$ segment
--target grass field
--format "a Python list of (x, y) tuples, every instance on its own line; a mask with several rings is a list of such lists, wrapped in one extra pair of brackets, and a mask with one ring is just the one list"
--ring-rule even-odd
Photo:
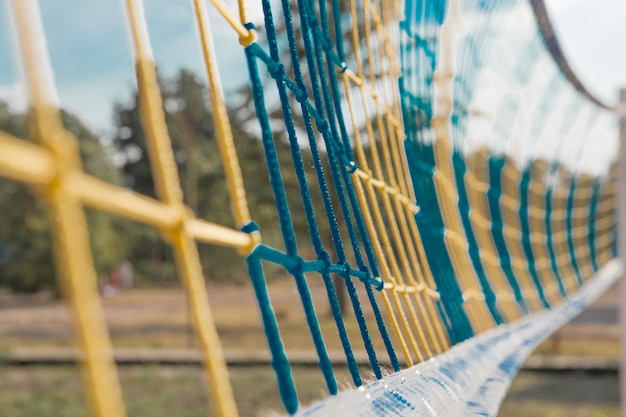
[[(69, 417), (86, 416), (80, 375), (76, 368), (67, 366), (0, 367), (0, 405), (1, 415), (5, 417), (25, 417), (46, 416)], [(212, 415), (208, 410), (208, 401), (200, 368), (191, 366), (129, 366), (119, 368), (129, 416), (164, 417), (191, 417)], [(251, 417), (275, 415), (281, 408), (274, 382), (273, 372), (267, 367), (257, 367), (235, 368), (231, 370), (233, 386), (237, 395), (237, 401), (242, 417)], [(317, 377), (320, 373), (309, 368), (296, 369), (296, 377), (302, 389), (302, 402), (309, 402), (322, 396), (323, 388), (322, 381)]]
[[(516, 379), (500, 412), (500, 417), (619, 417), (617, 382), (617, 374), (544, 374), (523, 372)], [(27, 367), (0, 367), (0, 414), (5, 417), (30, 417), (43, 416), (76, 417), (86, 416), (79, 373), (73, 366), (31, 366)], [(212, 415), (207, 410), (208, 401), (203, 386), (201, 371), (194, 366), (123, 366), (120, 371), (129, 416), (164, 417), (195, 417)], [(241, 417), (267, 417), (281, 415), (281, 407), (274, 384), (274, 375), (267, 366), (233, 367), (231, 373)], [(303, 404), (324, 397), (324, 386), (316, 369), (309, 367), (296, 367), (295, 375)], [(346, 369), (339, 369), (338, 376), (339, 380), (348, 381)]]
[[(561, 373), (557, 374), (523, 373), (516, 379), (502, 408), (501, 417), (618, 417), (617, 376), (613, 374), (595, 374)], [(117, 348), (194, 348), (195, 342), (190, 327), (184, 292), (179, 289), (142, 289), (125, 292), (114, 298), (104, 300), (106, 315), (114, 344)], [(74, 366), (0, 366), (0, 417), (85, 416), (80, 375)], [(206, 390), (199, 367), (194, 366), (121, 366), (119, 371), (130, 416), (175, 417), (208, 416)], [(60, 301), (44, 297), (17, 297), (0, 293), (0, 357), (18, 348), (72, 347), (73, 333), (70, 314)], [(210, 288), (210, 300), (224, 349), (255, 352), (267, 352), (264, 334), (252, 290), (247, 287), (220, 286)], [(232, 381), (242, 417), (265, 417), (279, 415), (282, 409), (271, 366), (231, 367)], [(613, 358), (619, 354), (619, 342), (613, 335), (590, 326), (576, 326), (570, 329), (565, 328), (558, 339), (546, 342), (538, 351), (544, 354), (554, 353), (599, 356)], [(312, 350), (302, 311), (294, 300), (297, 294), (292, 283), (284, 280), (272, 283), (270, 291), (286, 346), (291, 352)], [(302, 402), (306, 404), (326, 396), (323, 380), (318, 368), (302, 366), (294, 370)], [(310, 281), (311, 287), (329, 350), (336, 351), (341, 349), (325, 299), (325, 291), (320, 281)], [(362, 350), (355, 320), (349, 316), (346, 323), (356, 350)], [(337, 378), (345, 388), (350, 386), (347, 370), (338, 367)], [(381, 340), (373, 340), (382, 352)]]
[[(104, 300), (105, 311), (114, 346), (122, 348), (190, 348), (195, 346), (184, 292), (179, 288), (165, 289), (144, 289), (125, 292), (114, 298)], [(73, 345), (73, 331), (71, 318), (65, 306), (59, 301), (44, 297), (16, 297), (0, 292), (0, 352), (17, 347), (68, 347)], [(249, 286), (210, 286), (210, 302), (224, 349), (253, 350), (266, 350), (265, 336), (253, 292)], [(619, 358), (619, 335), (607, 326), (584, 325), (580, 326), (566, 326), (559, 334), (558, 344), (550, 339), (536, 351), (540, 353), (597, 356), (609, 358)], [(314, 349), (308, 333), (302, 309), (296, 300), (298, 296), (294, 284), (288, 280), (277, 280), (270, 285), (270, 293), (285, 344), (287, 349), (297, 351)], [(330, 315), (324, 287), (320, 280), (310, 280), (309, 282), (328, 349), (332, 351), (341, 351), (341, 344), (336, 331), (334, 322)], [(357, 324), (352, 316), (347, 316), (346, 325), (356, 351), (363, 349)], [(373, 336), (373, 342), (380, 351), (384, 350), (382, 340)], [(371, 317), (372, 313), (366, 309), (364, 315)]]

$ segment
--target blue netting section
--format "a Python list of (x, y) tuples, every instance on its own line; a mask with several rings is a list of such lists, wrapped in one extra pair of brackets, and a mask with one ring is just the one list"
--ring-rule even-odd
[[(424, 322), (410, 323), (402, 307), (396, 314), (390, 304), (400, 305), (395, 278), (384, 276), (386, 261), (375, 251), (380, 239), (372, 233), (370, 208), (364, 206), (360, 179), (372, 172), (356, 163), (361, 131), (370, 133), (366, 148), (387, 147), (384, 128), (373, 133), (372, 125), (384, 126), (378, 113), (369, 115), (367, 107), (397, 108), (404, 127), (404, 148), (415, 210), (411, 213), (425, 257), (420, 267), (432, 277), (438, 323), (427, 326), (443, 326), (452, 345), (467, 341), (486, 329), (507, 323), (512, 318), (554, 307), (570, 297), (614, 255), (616, 238), (610, 227), (614, 217), (611, 167), (616, 148), (616, 117), (582, 90), (554, 57), (554, 45), (537, 19), (541, 4), (519, 0), (436, 1), (407, 0), (394, 28), (385, 27), (385, 6), (368, 2), (263, 0), (263, 41), (245, 48), (254, 104), (261, 128), (261, 138), (285, 250), (259, 245), (247, 260), (261, 312), (281, 395), (289, 414), (298, 411), (297, 391), (262, 267), (265, 262), (281, 266), (293, 278), (329, 394), (335, 395), (339, 389), (307, 278), (312, 274), (324, 282), (335, 327), (355, 386), (364, 384), (355, 353), (364, 349), (372, 373), (380, 380), (386, 360), (394, 373), (402, 369), (397, 350), (407, 350), (399, 327), (424, 328)], [(381, 58), (387, 41), (398, 40), (398, 63), (402, 72), (392, 83), (399, 99), (382, 103), (377, 90), (390, 76), (391, 63), (363, 66), (358, 60), (375, 50)], [(301, 206), (293, 207), (286, 193), (283, 178), (285, 168), (277, 154), (275, 120), (283, 122), (292, 166), (298, 180)], [(340, 276), (345, 283), (360, 338), (352, 341), (332, 276)], [(293, 209), (305, 211), (313, 255), (304, 255), (290, 214)], [(307, 166), (302, 154), (304, 147), (312, 156), (312, 167)], [(322, 238), (320, 224), (332, 232), (329, 242)], [(354, 104), (349, 95), (361, 92), (361, 104)], [(311, 193), (320, 193), (322, 205), (316, 207)], [(392, 185), (379, 181), (375, 187), (394, 190)], [(394, 219), (382, 219), (392, 233)], [(401, 252), (396, 240), (382, 239)], [(380, 340), (385, 350), (377, 349), (375, 339)], [(417, 345), (412, 335), (405, 339)]]

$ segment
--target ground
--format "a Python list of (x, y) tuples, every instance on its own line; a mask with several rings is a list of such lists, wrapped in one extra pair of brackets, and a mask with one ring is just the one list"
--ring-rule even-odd
[[(617, 375), (613, 372), (594, 374), (572, 372), (553, 374), (524, 372), (517, 378), (499, 414), (504, 417), (536, 416), (541, 417), (601, 417), (618, 416)], [(148, 348), (155, 350), (175, 349), (181, 351), (193, 350), (195, 343), (186, 305), (184, 290), (175, 289), (141, 289), (122, 292), (116, 297), (103, 301), (115, 348), (122, 349)], [(80, 376), (72, 365), (57, 366), (33, 365), (19, 367), (6, 365), (0, 367), (0, 408), (2, 416), (83, 416)], [(163, 416), (187, 416), (206, 415), (207, 398), (198, 366), (134, 365), (119, 368), (130, 415)], [(70, 315), (62, 302), (42, 295), (17, 297), (6, 294), (0, 294), (0, 357), (21, 350), (45, 351), (54, 348), (63, 350), (72, 346), (72, 329)], [(268, 355), (255, 299), (249, 286), (210, 286), (210, 301), (225, 352), (245, 357), (246, 353)], [(544, 354), (590, 355), (594, 357), (615, 358), (619, 355), (617, 316), (617, 291), (609, 291), (599, 302), (542, 346), (538, 352)], [(262, 417), (281, 409), (272, 371), (268, 365), (231, 367), (234, 390), (243, 416)], [(313, 348), (304, 325), (302, 312), (293, 301), (297, 294), (293, 285), (285, 279), (271, 284), (270, 291), (289, 352), (310, 352)], [(305, 403), (324, 396), (324, 385), (317, 367), (301, 366), (295, 369), (299, 389)], [(333, 322), (328, 313), (323, 286), (320, 282), (310, 282), (324, 333), (331, 351), (337, 351), (342, 347), (333, 332)], [(359, 338), (354, 319), (348, 319), (347, 324), (357, 351)], [(338, 379), (344, 387), (350, 387), (350, 379), (346, 369), (338, 368)]]

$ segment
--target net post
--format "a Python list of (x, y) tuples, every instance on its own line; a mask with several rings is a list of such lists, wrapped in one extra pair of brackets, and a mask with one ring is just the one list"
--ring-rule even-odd
[[(618, 255), (622, 263), (626, 262), (626, 159), (626, 88), (619, 89), (619, 101), (617, 109), (620, 127), (620, 148), (618, 156), (619, 160), (618, 193), (618, 222), (619, 226), (618, 233), (619, 250)], [(619, 309), (620, 325), (622, 330), (621, 335), (621, 352), (619, 378), (620, 384), (620, 393), (621, 413), (622, 417), (626, 417), (626, 302), (626, 280), (622, 279), (619, 285), (620, 305)]]

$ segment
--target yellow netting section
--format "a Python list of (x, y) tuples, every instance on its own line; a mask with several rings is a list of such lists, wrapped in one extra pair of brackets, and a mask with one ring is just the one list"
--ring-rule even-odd
[[(403, 147), (404, 135), (399, 95), (396, 82), (400, 74), (398, 53), (399, 49), (398, 34), (383, 28), (396, 27), (402, 12), (399, 2), (364, 2), (362, 8), (358, 9), (355, 0), (350, 1), (351, 20), (364, 25), (353, 25), (351, 35), (356, 71), (347, 70), (341, 73), (347, 105), (351, 116), (356, 160), (359, 167), (352, 175), (356, 190), (380, 269), (386, 282), (381, 296), (405, 360), (408, 365), (422, 361), (446, 350), (449, 343), (435, 306), (438, 296), (414, 217), (418, 209), (416, 205)], [(362, 120), (365, 124), (364, 138), (360, 132)]]
[[(439, 99), (439, 111), (433, 118), (432, 127), (435, 134), (434, 153), (436, 169), (434, 173), (434, 182), (446, 231), (444, 238), (458, 281), (463, 292), (464, 306), (474, 331), (481, 332), (493, 327), (495, 323), (486, 305), (483, 294), (470, 259), (468, 255), (468, 244), (458, 210), (457, 204), (458, 194), (454, 180), (454, 169), (452, 165), (452, 152), (450, 132), (452, 107), (453, 103), (451, 94), (443, 93)], [(433, 74), (433, 79), (442, 92), (451, 92), (451, 83), (454, 75), (453, 66), (453, 39), (455, 35), (454, 18), (449, 18), (442, 24), (440, 35), (442, 51), (441, 67)], [(452, 1), (450, 5), (450, 14), (459, 13), (459, 7), (458, 2)]]
[[(168, 133), (154, 64), (140, 0), (128, 0), (126, 4), (135, 52), (140, 107), (158, 199), (152, 199), (88, 176), (82, 169), (76, 139), (64, 129), (56, 102), (43, 39), (43, 32), (36, 2), (17, 0), (11, 3), (20, 43), (20, 50), (31, 94), (32, 122), (38, 145), (33, 145), (0, 131), (0, 175), (31, 185), (40, 191), (47, 204), (60, 278), (74, 317), (79, 336), (79, 346), (84, 355), (83, 365), (88, 383), (90, 401), (95, 416), (118, 417), (125, 414), (110, 341), (97, 288), (97, 280), (90, 251), (83, 205), (89, 206), (156, 227), (173, 249), (178, 270), (186, 289), (195, 330), (204, 359), (204, 363), (216, 414), (224, 417), (237, 415), (224, 359), (208, 302), (208, 297), (195, 241), (236, 248), (243, 254), (249, 253), (260, 241), (258, 233), (249, 234), (199, 219), (184, 205), (180, 182)], [(225, 169), (234, 217), (238, 227), (250, 221), (243, 184), (215, 64), (211, 35), (204, 4), (197, 0), (195, 7), (209, 82), (218, 143)]]
[[(594, 273), (589, 251), (589, 222), (591, 218), (590, 204), (593, 194), (593, 180), (589, 177), (583, 177), (577, 185), (573, 198), (573, 208), (570, 220), (572, 227), (567, 224), (568, 198), (571, 173), (561, 170), (559, 186), (552, 186), (551, 203), (551, 239), (558, 268), (558, 276), (563, 277), (566, 294), (572, 294), (579, 286), (568, 245), (568, 232), (574, 236), (575, 257), (584, 279), (590, 278)], [(471, 155), (468, 159), (468, 172), (466, 176), (466, 186), (472, 207), (470, 215), (476, 235), (480, 243), (482, 260), (493, 285), (504, 290), (495, 290), (510, 318), (517, 318), (521, 312), (511, 304), (514, 300), (507, 288), (491, 232), (492, 223), (489, 219), (488, 196), (489, 187), (487, 166), (489, 159), (488, 150), (482, 150)], [(534, 312), (543, 308), (529, 272), (527, 257), (522, 247), (522, 232), (520, 224), (520, 191), (521, 173), (509, 160), (502, 171), (502, 196), (499, 203), (504, 219), (504, 234), (511, 258), (512, 267), (522, 289), (523, 295)], [(531, 165), (532, 172), (528, 190), (530, 237), (535, 263), (545, 293), (550, 303), (557, 303), (563, 298), (557, 286), (558, 279), (551, 265), (551, 255), (548, 251), (548, 242), (546, 226), (548, 190), (544, 180), (548, 167), (544, 161), (537, 161)], [(612, 216), (615, 208), (615, 176), (613, 171), (608, 180), (602, 187), (595, 216), (599, 220), (596, 233), (598, 263), (603, 264), (612, 258), (611, 247), (613, 240), (611, 228), (615, 220)]]
[[(579, 286), (573, 264), (577, 263), (582, 279), (589, 279), (595, 271), (590, 251), (589, 222), (592, 215), (590, 205), (593, 199), (594, 178), (582, 174), (575, 178), (561, 166), (559, 182), (549, 187), (546, 183), (550, 166), (546, 161), (534, 160), (529, 167), (531, 174), (526, 191), (521, 187), (523, 173), (513, 159), (507, 159), (502, 170), (498, 202), (506, 246), (515, 278), (521, 288), (521, 292), (531, 311), (543, 310), (542, 297), (552, 306), (565, 299), (557, 284), (562, 276), (565, 293), (570, 294)], [(496, 324), (490, 313), (471, 258), (466, 232), (474, 234), (478, 245), (480, 260), (487, 280), (496, 298), (496, 305), (506, 322), (519, 318), (523, 313), (505, 276), (493, 236), (489, 202), (490, 198), (489, 161), (495, 151), (484, 148), (477, 151), (465, 152), (464, 161), (467, 168), (463, 180), (468, 199), (471, 230), (466, 230), (462, 222), (459, 203), (459, 187), (453, 164), (452, 115), (454, 103), (459, 56), (455, 56), (462, 6), (461, 1), (451, 0), (446, 3), (446, 17), (438, 31), (438, 64), (431, 78), (437, 92), (432, 97), (435, 110), (432, 119), (434, 165), (432, 176), (445, 229), (444, 235), (447, 251), (463, 294), (463, 303), (474, 331), (483, 332)], [(615, 241), (610, 229), (613, 199), (612, 182), (603, 185), (599, 194), (601, 203), (595, 214), (596, 218), (602, 218), (596, 240), (597, 256), (605, 261), (611, 258), (611, 242)], [(573, 179), (575, 186), (570, 224), (566, 224), (569, 186)], [(523, 238), (530, 238), (532, 269), (529, 263), (529, 255), (523, 246)], [(568, 246), (568, 233), (573, 235), (574, 254)], [(528, 220), (529, 232), (524, 232), (521, 223)], [(521, 192), (528, 193), (527, 201), (522, 205)], [(523, 218), (522, 206), (528, 206), (527, 219)], [(546, 209), (547, 200), (552, 204), (550, 218)], [(535, 270), (539, 282), (534, 282), (530, 269)], [(550, 238), (545, 226), (548, 217), (551, 229)], [(542, 290), (544, 296), (539, 297), (538, 288)], [(553, 256), (556, 260), (556, 269), (552, 262)], [(550, 252), (550, 247), (554, 248), (554, 256)], [(614, 172), (609, 177), (615, 180)]]
[[(135, 53), (140, 107), (158, 199), (152, 199), (91, 177), (82, 170), (76, 140), (63, 127), (55, 100), (45, 96), (54, 86), (41, 84), (51, 80), (45, 48), (38, 44), (42, 31), (36, 3), (15, 1), (13, 6), (21, 52), (29, 84), (38, 146), (0, 132), (0, 175), (29, 184), (43, 191), (51, 219), (60, 277), (76, 321), (94, 415), (112, 417), (125, 415), (108, 334), (97, 290), (97, 282), (90, 254), (83, 205), (89, 206), (156, 227), (174, 250), (176, 263), (189, 297), (195, 330), (198, 335), (217, 415), (234, 416), (236, 412), (226, 368), (211, 315), (195, 241), (233, 247), (246, 255), (260, 240), (258, 234), (249, 234), (199, 219), (185, 205), (168, 132), (140, 0), (127, 0), (126, 5)], [(356, 71), (346, 70), (341, 75), (354, 127), (354, 138), (359, 168), (353, 174), (356, 190), (382, 271), (387, 281), (381, 295), (407, 364), (422, 361), (446, 350), (449, 342), (434, 303), (438, 297), (414, 218), (417, 210), (402, 144), (404, 137), (396, 79), (399, 75), (398, 38), (383, 29), (397, 24), (401, 12), (400, 3), (366, 2), (359, 11), (354, 0), (350, 6), (354, 21), (363, 20), (365, 25), (352, 31), (357, 66)], [(234, 217), (239, 228), (250, 221), (243, 185), (217, 71), (206, 7), (202, 0), (193, 0), (210, 88), (210, 95), (220, 151), (225, 169)], [(244, 3), (239, 3), (240, 19), (236, 19), (221, 1), (211, 1), (239, 35), (244, 47), (256, 39), (255, 32), (247, 30), (240, 22), (246, 22)], [(363, 116), (366, 123), (366, 138), (360, 138), (360, 124)], [(351, 102), (356, 99), (361, 101), (359, 116)], [(368, 47), (360, 54), (361, 37)], [(383, 80), (374, 74), (387, 70)]]

